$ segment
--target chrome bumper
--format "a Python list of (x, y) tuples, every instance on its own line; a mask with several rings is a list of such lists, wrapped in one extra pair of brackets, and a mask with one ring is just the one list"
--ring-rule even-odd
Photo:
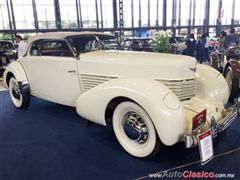
[[(215, 138), (219, 135), (217, 134), (220, 133), (226, 130), (240, 115), (240, 101), (238, 101), (232, 106), (228, 109), (226, 110), (226, 114), (227, 113), (222, 122), (222, 123), (217, 124), (216, 120), (215, 119), (211, 119), (211, 128), (213, 135), (214, 139)], [(198, 141), (197, 136), (193, 135), (185, 135), (184, 138), (185, 148), (190, 148), (195, 147), (198, 145)]]

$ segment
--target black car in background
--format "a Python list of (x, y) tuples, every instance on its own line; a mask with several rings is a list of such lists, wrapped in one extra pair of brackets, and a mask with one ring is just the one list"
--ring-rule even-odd
[(7, 41), (0, 41), (0, 77), (2, 76), (5, 69), (7, 65), (16, 60), (17, 58), (17, 54), (16, 50), (14, 46), (11, 42)]

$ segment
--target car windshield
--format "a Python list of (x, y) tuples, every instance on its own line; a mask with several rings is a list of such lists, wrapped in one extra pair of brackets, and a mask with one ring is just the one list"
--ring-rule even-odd
[(7, 42), (0, 42), (0, 51), (9, 51), (14, 49), (13, 45), (11, 44), (13, 43)]
[(77, 36), (69, 37), (68, 40), (72, 46), (75, 52), (76, 51), (78, 53), (83, 53), (91, 51), (95, 51), (113, 49), (120, 49), (120, 46), (117, 41), (113, 36), (107, 35), (86, 35), (84, 36)]

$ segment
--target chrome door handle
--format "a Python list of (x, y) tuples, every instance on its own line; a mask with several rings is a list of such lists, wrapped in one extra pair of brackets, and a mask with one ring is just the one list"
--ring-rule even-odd
[(68, 73), (76, 73), (76, 70), (68, 70)]

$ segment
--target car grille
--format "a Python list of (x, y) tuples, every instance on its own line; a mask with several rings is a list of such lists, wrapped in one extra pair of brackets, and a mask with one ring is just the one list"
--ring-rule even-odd
[[(167, 86), (170, 90), (172, 90), (181, 101), (190, 99), (191, 98), (196, 95), (195, 94), (195, 93), (197, 81), (196, 79), (187, 79), (185, 80), (157, 80), (157, 81), (162, 83)], [(80, 79), (82, 92), (85, 92), (91, 89), (92, 88), (97, 86), (103, 83), (116, 78), (118, 77), (105, 76), (95, 75), (84, 74), (80, 74)]]
[(116, 78), (116, 77), (105, 76), (95, 75), (84, 74), (80, 74), (80, 78), (81, 86), (82, 91), (85, 92), (92, 88), (97, 86), (103, 83)]
[(162, 83), (168, 87), (169, 89), (173, 91), (180, 100), (181, 101), (187, 100), (195, 96), (195, 92), (197, 83), (197, 79), (193, 78), (195, 79), (176, 80), (156, 80)]

